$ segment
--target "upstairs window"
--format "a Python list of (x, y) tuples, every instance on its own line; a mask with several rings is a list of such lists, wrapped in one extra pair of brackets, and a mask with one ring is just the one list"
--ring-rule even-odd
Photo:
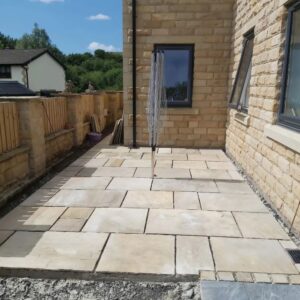
[(166, 93), (168, 107), (191, 107), (192, 105), (193, 72), (194, 54), (194, 45), (156, 45), (156, 50), (163, 51), (164, 53), (164, 82)]
[(248, 111), (250, 91), (250, 84), (251, 76), (252, 62), (254, 39), (254, 31), (252, 30), (244, 36), (244, 45), (241, 58), (238, 69), (233, 88), (230, 100), (230, 107), (246, 112)]
[(300, 130), (300, 0), (296, 4), (289, 9), (288, 18), (286, 43), (285, 60), (283, 71), (282, 89), (281, 98), (281, 102), (279, 114), (279, 123), (288, 127)]
[(11, 77), (11, 70), (10, 66), (4, 65), (0, 65), (0, 78), (5, 79), (10, 79)]

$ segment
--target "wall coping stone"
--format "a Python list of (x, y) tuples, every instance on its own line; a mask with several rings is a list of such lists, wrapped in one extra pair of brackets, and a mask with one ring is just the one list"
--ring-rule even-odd
[(50, 142), (49, 141), (54, 139), (58, 137), (69, 133), (74, 131), (76, 129), (72, 128), (71, 129), (67, 129), (61, 130), (60, 131), (49, 135), (45, 137), (46, 142)]
[(300, 153), (300, 133), (278, 125), (271, 125), (269, 124), (265, 126), (264, 131), (264, 135), (269, 138), (289, 148), (298, 153)]
[(3, 152), (0, 156), (0, 163), (4, 161), (8, 160), (19, 154), (21, 154), (27, 152), (29, 153), (30, 148), (26, 146), (22, 146), (20, 147), (19, 147), (8, 152), (4, 153)]

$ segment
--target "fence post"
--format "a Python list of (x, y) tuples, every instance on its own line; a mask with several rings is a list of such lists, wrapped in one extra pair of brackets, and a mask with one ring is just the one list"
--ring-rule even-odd
[(81, 111), (81, 95), (72, 94), (64, 96), (67, 98), (67, 99), (68, 122), (71, 128), (74, 128), (74, 145), (77, 146), (81, 145), (84, 139), (83, 132), (82, 109)]
[(106, 93), (105, 92), (101, 92), (94, 95), (95, 114), (98, 116), (100, 125), (101, 131), (106, 127), (106, 122), (105, 103), (105, 97)]
[(19, 108), (20, 126), (20, 139), (22, 144), (29, 147), (29, 162), (30, 176), (35, 177), (40, 175), (44, 173), (46, 168), (46, 151), (44, 131), (43, 108), (42, 103), (40, 99), (19, 99), (16, 102)]

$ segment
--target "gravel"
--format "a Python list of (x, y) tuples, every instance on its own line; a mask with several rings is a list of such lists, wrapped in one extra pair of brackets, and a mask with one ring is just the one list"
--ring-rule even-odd
[(21, 278), (0, 278), (0, 299), (16, 299), (20, 300), (43, 299), (59, 299), (78, 300), (107, 299), (111, 300), (124, 299), (140, 300), (147, 299), (160, 300), (158, 299), (169, 300), (187, 300), (189, 299), (200, 300), (200, 287), (199, 283), (160, 283), (142, 282), (120, 281), (112, 281), (108, 282), (102, 281), (63, 280), (38, 279)]

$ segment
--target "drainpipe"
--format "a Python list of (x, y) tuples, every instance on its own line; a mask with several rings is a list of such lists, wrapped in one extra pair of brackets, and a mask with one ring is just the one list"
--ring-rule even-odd
[(26, 66), (23, 66), (24, 71), (25, 69), (26, 77), (26, 87), (29, 88), (29, 82), (28, 69), (28, 65), (24, 65)]
[(133, 148), (137, 148), (136, 134), (137, 136), (136, 129), (136, 102), (137, 98), (136, 85), (136, 0), (132, 0), (132, 83), (133, 87), (132, 92), (132, 103), (133, 123), (133, 142), (132, 144)]

